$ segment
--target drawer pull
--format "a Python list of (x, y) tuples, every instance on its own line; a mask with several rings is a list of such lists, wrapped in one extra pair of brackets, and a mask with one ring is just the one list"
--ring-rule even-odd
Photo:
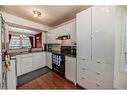
[(81, 79), (86, 79), (83, 77), (81, 77)]
[(95, 84), (98, 86), (100, 86), (100, 84), (98, 83)]
[(87, 60), (84, 58), (82, 58), (82, 60)]
[(82, 68), (82, 70), (87, 70), (84, 68)]
[(101, 75), (101, 73), (100, 72), (96, 72), (97, 75)]
[(102, 63), (100, 61), (96, 61), (98, 63)]

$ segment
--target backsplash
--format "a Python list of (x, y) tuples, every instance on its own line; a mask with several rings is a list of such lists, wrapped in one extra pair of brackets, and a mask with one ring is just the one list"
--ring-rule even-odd
[(62, 40), (61, 45), (62, 46), (75, 46), (75, 43), (70, 40), (72, 39), (67, 39), (69, 40)]

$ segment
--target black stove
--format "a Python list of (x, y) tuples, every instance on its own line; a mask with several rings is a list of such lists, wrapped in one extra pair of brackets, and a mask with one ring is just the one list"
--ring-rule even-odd
[(59, 52), (53, 52), (52, 55), (52, 70), (58, 74), (63, 77), (65, 77), (65, 56)]

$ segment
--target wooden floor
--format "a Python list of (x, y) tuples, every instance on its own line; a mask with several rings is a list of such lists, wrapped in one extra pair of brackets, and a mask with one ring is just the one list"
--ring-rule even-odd
[(55, 73), (51, 71), (52, 72), (46, 73), (48, 74), (43, 75), (40, 77), (36, 79), (29, 82), (28, 83), (18, 87), (17, 89), (82, 89), (78, 86), (74, 86), (74, 84), (67, 80), (61, 77)]

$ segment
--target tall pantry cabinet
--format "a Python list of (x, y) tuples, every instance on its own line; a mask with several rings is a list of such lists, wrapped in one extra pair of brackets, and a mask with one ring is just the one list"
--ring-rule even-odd
[(119, 16), (117, 20), (117, 8), (114, 6), (94, 6), (81, 12), (77, 14), (76, 19), (77, 37), (77, 83), (84, 88), (91, 89), (106, 89), (114, 88), (114, 38), (116, 27), (116, 23), (119, 18), (120, 18)]

